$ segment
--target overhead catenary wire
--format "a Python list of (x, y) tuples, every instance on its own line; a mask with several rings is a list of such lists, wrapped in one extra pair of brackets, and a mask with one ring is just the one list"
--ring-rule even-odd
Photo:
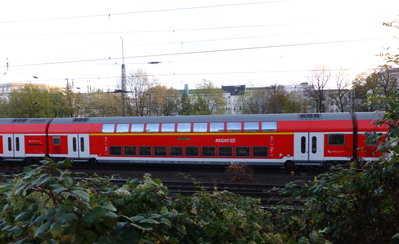
[(174, 8), (142, 10), (124, 12), (114, 13), (106, 13), (89, 15), (71, 16), (58, 17), (48, 18), (28, 19), (22, 20), (6, 20), (0, 21), (0, 24), (8, 24), (15, 23), (32, 22), (55, 21), (66, 20), (81, 19), (90, 18), (105, 17), (123, 15), (141, 14), (150, 13), (164, 12), (179, 11), (193, 10), (204, 9), (214, 8), (227, 7), (236, 7), (248, 5), (267, 4), (289, 1), (291, 0), (267, 0), (269, 1), (264, 1), (250, 2), (242, 3), (220, 4), (216, 5), (196, 6), (188, 7)]
[[(343, 43), (356, 42), (369, 41), (374, 39), (358, 39), (356, 40), (348, 40), (326, 41), (301, 43), (273, 45), (260, 46), (246, 47), (235, 48), (219, 49), (192, 51), (183, 52), (167, 53), (151, 54), (132, 56), (125, 56), (124, 59), (148, 58), (152, 57), (173, 56), (184, 55), (199, 54), (214, 53), (221, 52), (244, 51), (262, 49), (276, 48), (291, 47), (302, 46), (321, 45), (338, 44)], [(121, 60), (123, 57), (109, 57), (107, 58), (99, 58), (87, 59), (73, 60), (55, 61), (38, 63), (24, 64), (16, 64), (12, 66), (14, 67), (40, 66), (43, 65), (52, 65), (73, 63), (94, 62), (104, 61), (109, 60)]]

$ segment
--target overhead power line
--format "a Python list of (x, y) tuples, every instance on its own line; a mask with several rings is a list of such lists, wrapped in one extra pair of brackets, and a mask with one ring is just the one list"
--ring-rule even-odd
[(197, 6), (189, 7), (175, 8), (163, 9), (143, 10), (124, 12), (117, 13), (99, 14), (88, 15), (74, 16), (58, 17), (50, 18), (34, 19), (18, 20), (0, 21), (0, 24), (18, 23), (27, 22), (32, 22), (53, 21), (64, 20), (81, 19), (85, 18), (106, 17), (122, 15), (140, 14), (151, 13), (164, 12), (179, 11), (190, 10), (205, 9), (214, 8), (227, 7), (231, 7), (249, 5), (265, 4), (281, 2), (290, 0), (270, 0), (268, 1), (262, 1), (242, 3), (224, 4), (217, 5)]
[[(330, 41), (320, 42), (298, 43), (291, 44), (273, 45), (262, 46), (237, 48), (221, 49), (208, 50), (194, 51), (184, 52), (168, 53), (152, 54), (133, 56), (124, 56), (125, 59), (145, 58), (154, 57), (170, 56), (185, 55), (200, 54), (213, 53), (224, 52), (239, 51), (245, 51), (261, 49), (279, 48), (304, 46), (336, 44), (354, 42), (368, 41), (373, 39), (359, 39), (357, 40), (348, 40)], [(12, 66), (14, 67), (19, 67), (34, 66), (47, 65), (68, 64), (75, 63), (94, 62), (112, 60), (121, 60), (123, 57), (110, 57), (106, 58), (86, 59), (76, 60), (56, 61), (40, 63), (24, 64), (18, 64)]]

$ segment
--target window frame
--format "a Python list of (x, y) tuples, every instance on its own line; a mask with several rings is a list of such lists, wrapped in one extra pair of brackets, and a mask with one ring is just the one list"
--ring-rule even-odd
[[(122, 156), (122, 146), (109, 146), (109, 152), (110, 156)], [(118, 149), (119, 151), (119, 153), (115, 154), (114, 152), (113, 154), (113, 149)]]
[[(339, 133), (335, 133), (331, 134), (328, 134), (328, 145), (331, 146), (341, 146), (345, 145), (345, 134)], [(335, 136), (342, 136), (342, 143), (335, 143), (337, 142), (332, 143), (334, 138), (333, 137)], [(336, 137), (335, 140), (337, 140)]]
[[(216, 157), (216, 147), (214, 146), (202, 146), (201, 149), (201, 156), (204, 157)], [(214, 152), (210, 154), (208, 154), (208, 148), (211, 152)]]
[[(242, 130), (242, 122), (227, 122), (226, 125), (226, 132), (241, 132)], [(235, 128), (229, 128), (229, 124), (230, 126), (233, 125), (239, 125), (239, 128), (232, 126)]]
[(122, 124), (116, 124), (116, 133), (128, 133), (130, 129), (130, 124), (126, 124), (124, 123)]
[[(243, 128), (244, 132), (259, 132), (260, 130), (260, 125), (259, 121), (245, 121), (243, 125)], [(249, 126), (250, 124), (254, 124), (255, 125), (256, 123), (257, 127), (256, 125), (257, 128), (256, 129), (254, 128), (247, 128), (248, 124)]]
[[(146, 133), (159, 133), (160, 131), (160, 123), (146, 123), (145, 130)], [(153, 127), (155, 128), (150, 128)], [(157, 130), (156, 128), (157, 126)]]
[[(175, 132), (176, 124), (177, 123), (171, 122), (165, 122), (167, 123), (162, 123), (161, 126), (161, 132), (164, 133), (173, 133)], [(165, 125), (167, 130), (165, 130), (165, 126), (164, 128)], [(172, 127), (168, 127), (171, 125), (172, 125)]]
[[(221, 157), (233, 157), (233, 147), (231, 146), (219, 146), (218, 149), (218, 156)], [(221, 152), (225, 149), (230, 149), (230, 153), (227, 155), (221, 155)]]
[[(251, 148), (248, 146), (238, 146), (234, 149), (236, 149), (236, 157), (250, 157), (251, 153)], [(239, 148), (244, 148), (248, 149), (248, 154), (244, 155), (238, 155), (237, 153), (237, 149)]]
[[(148, 157), (152, 156), (153, 151), (151, 146), (139, 146), (138, 149), (138, 156), (141, 156)], [(147, 154), (143, 154), (141, 153), (145, 151), (141, 151), (145, 149), (150, 149), (149, 152), (151, 153)]]
[[(103, 124), (102, 127), (102, 133), (114, 133), (115, 131), (115, 125), (114, 123), (112, 124)], [(112, 126), (112, 131), (111, 129)]]
[[(214, 133), (220, 133), (225, 131), (225, 123), (223, 122), (210, 122), (209, 131), (209, 132)], [(221, 124), (221, 128), (220, 126)]]
[(133, 133), (142, 133), (144, 132), (145, 124), (143, 123), (135, 123), (131, 124), (130, 132)]
[[(268, 148), (267, 146), (254, 146), (252, 149), (253, 153), (253, 157), (266, 157), (270, 156), (267, 154), (269, 153)], [(262, 148), (266, 148), (266, 155), (257, 155), (256, 152), (257, 154), (256, 150)]]

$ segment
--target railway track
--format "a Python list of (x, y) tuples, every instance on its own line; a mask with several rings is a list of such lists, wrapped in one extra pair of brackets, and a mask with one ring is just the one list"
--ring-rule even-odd
[[(287, 205), (286, 201), (289, 196), (287, 195), (283, 195), (278, 192), (278, 188), (282, 187), (285, 185), (263, 184), (233, 183), (219, 183), (207, 182), (199, 183), (176, 181), (164, 181), (163, 184), (168, 187), (169, 191), (174, 196), (191, 196), (201, 191), (203, 192), (224, 191), (228, 191), (232, 193), (248, 197), (259, 198), (263, 207), (270, 207), (280, 205)], [(301, 205), (301, 202), (297, 201), (291, 202), (287, 204), (293, 207), (297, 207)], [(123, 184), (127, 181), (124, 179), (115, 179), (110, 181), (119, 184)]]

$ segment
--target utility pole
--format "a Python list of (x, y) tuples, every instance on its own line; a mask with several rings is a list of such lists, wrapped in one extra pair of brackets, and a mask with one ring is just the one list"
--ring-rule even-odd
[(122, 108), (123, 116), (126, 116), (126, 71), (124, 61), (124, 47), (123, 38), (121, 38), (122, 44), (122, 58), (121, 73), (122, 71), (121, 80), (121, 88), (122, 104)]

